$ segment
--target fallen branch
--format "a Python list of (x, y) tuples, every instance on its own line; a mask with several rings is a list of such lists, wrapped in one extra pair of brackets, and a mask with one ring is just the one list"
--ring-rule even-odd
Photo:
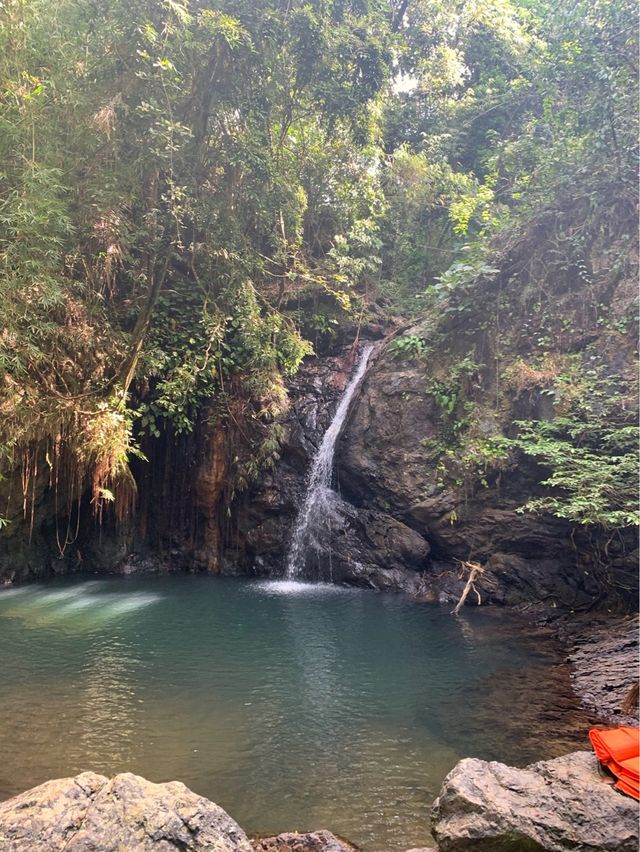
[(456, 606), (451, 614), (458, 614), (461, 609), (464, 605), (469, 594), (472, 590), (476, 594), (478, 601), (478, 607), (482, 602), (480, 594), (475, 586), (474, 582), (478, 576), (484, 573), (484, 569), (477, 563), (473, 562), (459, 561), (462, 570), (469, 570), (469, 576), (461, 596)]

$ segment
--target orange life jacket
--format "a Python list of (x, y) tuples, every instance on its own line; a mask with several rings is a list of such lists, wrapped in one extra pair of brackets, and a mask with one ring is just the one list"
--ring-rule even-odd
[(611, 729), (600, 729), (594, 728), (589, 731), (589, 737), (597, 757), (604, 766), (618, 779), (614, 787), (636, 799), (640, 799), (639, 771), (640, 767), (640, 727), (625, 726)]

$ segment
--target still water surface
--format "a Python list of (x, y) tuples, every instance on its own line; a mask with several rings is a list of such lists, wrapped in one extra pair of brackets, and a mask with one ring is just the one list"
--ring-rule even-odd
[[(460, 756), (505, 757), (495, 740), (501, 721), (486, 705), (493, 693), (479, 687), (495, 678), (507, 684), (509, 671), (539, 679), (555, 657), (544, 642), (499, 628), (495, 615), (474, 610), (457, 619), (440, 607), (417, 604), (400, 596), (319, 586), (178, 576), (55, 582), (0, 592), (0, 797), (6, 797), (48, 779), (91, 770), (109, 775), (128, 770), (157, 781), (177, 779), (221, 805), (250, 833), (326, 827), (359, 843), (366, 852), (389, 852), (429, 843), (429, 807), (443, 778)], [(494, 719), (494, 727), (476, 724), (483, 717)]]

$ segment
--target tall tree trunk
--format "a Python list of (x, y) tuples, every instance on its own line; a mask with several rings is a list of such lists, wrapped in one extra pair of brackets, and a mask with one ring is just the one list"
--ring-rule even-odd
[(196, 486), (196, 499), (198, 511), (204, 522), (202, 533), (200, 554), (198, 560), (209, 573), (219, 573), (221, 566), (222, 537), (221, 532), (221, 502), (224, 492), (227, 476), (227, 446), (225, 422), (218, 420), (212, 430), (206, 437), (202, 461), (200, 462)]

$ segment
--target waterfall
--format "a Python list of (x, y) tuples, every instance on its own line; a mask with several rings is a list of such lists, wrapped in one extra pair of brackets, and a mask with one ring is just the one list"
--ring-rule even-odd
[(285, 576), (288, 580), (298, 579), (303, 576), (307, 553), (311, 547), (317, 552), (322, 551), (326, 545), (326, 535), (331, 529), (331, 520), (335, 516), (334, 507), (337, 496), (331, 487), (332, 472), (335, 447), (349, 410), (350, 404), (364, 375), (374, 344), (368, 344), (363, 347), (357, 367), (344, 391), (333, 419), (325, 434), (312, 462), (305, 497), (296, 519), (290, 548), (287, 556)]

